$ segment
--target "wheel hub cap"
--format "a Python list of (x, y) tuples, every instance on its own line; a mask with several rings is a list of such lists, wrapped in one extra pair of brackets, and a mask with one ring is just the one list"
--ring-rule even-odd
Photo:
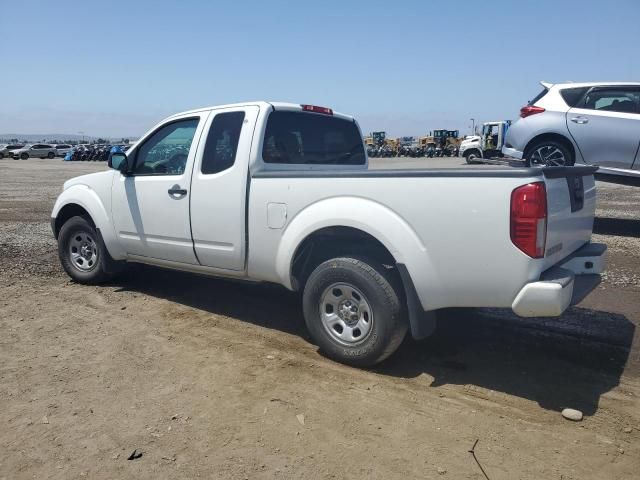
[(359, 318), (359, 309), (357, 305), (350, 300), (347, 300), (340, 303), (338, 311), (338, 315), (347, 325), (352, 326), (356, 324)]
[(88, 271), (94, 268), (96, 264), (98, 256), (98, 252), (97, 245), (91, 235), (85, 232), (78, 232), (73, 235), (69, 243), (69, 256), (73, 265), (78, 269), (82, 271)]
[(354, 286), (346, 283), (335, 283), (326, 288), (321, 297), (319, 308), (321, 319), (326, 332), (335, 340), (341, 344), (352, 345), (361, 343), (370, 335), (373, 322), (373, 314), (370, 304), (362, 292)]
[(537, 164), (551, 166), (566, 166), (566, 160), (564, 154), (561, 150), (554, 146), (550, 145), (545, 145), (537, 149), (536, 149), (532, 156), (532, 163)]

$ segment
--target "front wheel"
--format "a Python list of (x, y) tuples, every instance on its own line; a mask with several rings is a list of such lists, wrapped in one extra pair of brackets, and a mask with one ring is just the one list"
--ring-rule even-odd
[(47, 158), (52, 159), (56, 156), (55, 155), (53, 152), (49, 152), (47, 155)]
[(29, 154), (27, 153), (22, 153), (20, 156), (20, 157), (22, 160), (26, 160), (29, 159)]
[(58, 241), (58, 252), (61, 263), (66, 273), (74, 280), (83, 284), (98, 284), (107, 281), (117, 272), (119, 264), (112, 260), (102, 240), (99, 236), (94, 226), (85, 217), (75, 216), (66, 221), (59, 232)]
[(325, 355), (339, 362), (360, 367), (369, 367), (381, 362), (396, 350), (405, 336), (408, 326), (407, 319), (403, 314), (401, 289), (392, 271), (370, 260), (353, 257), (342, 257), (325, 261), (314, 270), (306, 283), (303, 296), (303, 306), (306, 325), (313, 339)]
[(551, 140), (542, 140), (528, 148), (524, 156), (525, 162), (528, 166), (573, 166), (575, 161), (571, 152), (563, 143)]
[(476, 152), (470, 152), (467, 154), (465, 154), (465, 158), (467, 163), (470, 164), (476, 163), (480, 157), (478, 155)]

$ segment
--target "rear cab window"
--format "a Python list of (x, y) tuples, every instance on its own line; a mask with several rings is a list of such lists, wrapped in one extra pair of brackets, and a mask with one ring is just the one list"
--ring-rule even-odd
[(295, 165), (342, 165), (349, 166), (366, 164), (366, 157), (362, 137), (359, 129), (354, 121), (330, 115), (317, 113), (292, 111), (280, 111), (276, 110), (269, 115), (264, 138), (262, 154), (264, 162), (268, 164)]

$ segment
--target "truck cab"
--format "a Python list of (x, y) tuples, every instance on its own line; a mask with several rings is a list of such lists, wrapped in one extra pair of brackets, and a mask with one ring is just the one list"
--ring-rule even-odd
[(475, 163), (484, 159), (490, 159), (502, 156), (501, 150), (506, 137), (506, 133), (511, 124), (511, 120), (488, 122), (483, 123), (482, 128), (481, 135), (475, 135), (462, 141), (460, 148), (460, 155), (464, 157), (468, 163)]

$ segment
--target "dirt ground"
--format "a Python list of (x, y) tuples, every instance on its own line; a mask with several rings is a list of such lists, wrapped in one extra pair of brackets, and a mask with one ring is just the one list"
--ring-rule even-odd
[[(640, 189), (600, 183), (595, 239), (610, 245), (609, 268), (600, 287), (582, 303), (557, 319), (519, 319), (506, 310), (453, 310), (443, 316), (436, 334), (422, 343), (407, 339), (396, 355), (374, 370), (357, 370), (320, 357), (305, 330), (298, 296), (279, 287), (230, 282), (135, 265), (110, 285), (95, 288), (73, 284), (60, 268), (49, 224), (49, 213), (65, 179), (105, 168), (104, 164), (62, 162), (58, 160), (0, 161), (0, 479), (112, 479), (116, 478), (327, 479), (485, 479), (469, 451), (477, 440), (475, 453), (489, 479), (633, 479), (640, 470), (640, 349), (637, 330), (640, 320)], [(565, 407), (579, 408), (586, 415), (582, 422), (565, 421), (559, 412)], [(460, 163), (459, 159), (428, 160), (430, 166), (442, 161)], [(143, 454), (139, 459), (127, 460), (134, 450)]]

